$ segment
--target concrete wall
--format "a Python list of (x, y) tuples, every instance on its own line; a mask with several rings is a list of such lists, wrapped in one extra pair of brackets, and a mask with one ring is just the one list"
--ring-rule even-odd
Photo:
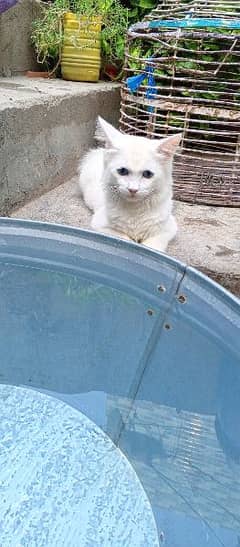
[(9, 79), (5, 78), (0, 79), (0, 214), (6, 214), (14, 206), (42, 193), (66, 180), (76, 172), (77, 162), (92, 143), (97, 115), (100, 114), (111, 122), (117, 124), (119, 115), (119, 86), (111, 83), (86, 84), (67, 82), (60, 80), (30, 80), (26, 77)]
[(1, 15), (0, 16), (0, 76), (9, 76), (23, 73), (29, 70), (37, 68), (35, 53), (31, 45), (30, 38), (32, 21), (39, 15), (41, 9), (40, 4), (37, 0), (20, 0), (17, 5)]

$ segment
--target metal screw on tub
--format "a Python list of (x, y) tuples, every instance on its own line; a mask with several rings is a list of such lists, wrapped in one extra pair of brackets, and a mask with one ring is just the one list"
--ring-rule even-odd
[(160, 543), (164, 543), (165, 541), (165, 535), (163, 531), (161, 531), (159, 535), (159, 537)]
[(166, 289), (163, 285), (158, 285), (157, 288), (158, 291), (163, 293), (164, 291), (165, 293)]
[(179, 302), (183, 304), (186, 303), (187, 299), (186, 296), (181, 294), (181, 296), (180, 294), (177, 298)]

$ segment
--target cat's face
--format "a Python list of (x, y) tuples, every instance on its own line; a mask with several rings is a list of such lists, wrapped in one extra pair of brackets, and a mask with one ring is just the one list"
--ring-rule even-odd
[(122, 198), (133, 202), (141, 200), (160, 191), (164, 193), (170, 188), (169, 177), (171, 174), (171, 162), (163, 157), (161, 158), (152, 147), (150, 141), (146, 139), (139, 141), (137, 137), (125, 138), (122, 144), (117, 150), (106, 151), (106, 161), (108, 172), (111, 172), (111, 179), (112, 190), (120, 194)]
[(132, 136), (123, 134), (118, 131), (109, 124), (100, 118), (99, 120), (100, 132), (104, 135), (107, 148), (105, 155), (105, 166), (109, 175), (110, 190), (119, 195), (126, 200), (133, 202), (142, 200), (156, 193), (162, 193), (163, 196), (171, 190), (171, 180), (172, 162), (173, 156), (181, 139), (181, 135), (176, 135), (160, 140), (152, 140), (141, 137)]

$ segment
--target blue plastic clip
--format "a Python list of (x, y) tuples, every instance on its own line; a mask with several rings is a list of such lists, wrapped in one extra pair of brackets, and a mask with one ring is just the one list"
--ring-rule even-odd
[[(131, 93), (134, 93), (140, 86), (145, 79), (147, 80), (147, 84), (148, 88), (146, 94), (146, 98), (151, 100), (155, 98), (157, 94), (156, 87), (156, 83), (154, 75), (154, 67), (150, 65), (147, 64), (145, 69), (144, 72), (135, 76), (132, 76), (126, 79), (126, 82), (127, 86)], [(154, 112), (154, 107), (152, 106), (148, 106), (148, 111), (150, 112)], [(146, 60), (151, 62), (152, 57)]]

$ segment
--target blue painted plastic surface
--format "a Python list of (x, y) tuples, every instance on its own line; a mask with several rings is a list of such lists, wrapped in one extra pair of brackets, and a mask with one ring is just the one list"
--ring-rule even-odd
[(149, 22), (148, 26), (151, 28), (202, 28), (225, 29), (240, 30), (240, 19), (221, 19), (211, 18), (213, 19), (205, 18), (200, 18), (188, 17), (190, 18), (171, 20), (153, 20)]
[(0, 321), (1, 383), (27, 385), (52, 394), (84, 412), (111, 437), (127, 456), (134, 467), (150, 499), (164, 547), (237, 547), (240, 536), (240, 439), (239, 430), (240, 406), (240, 302), (202, 275), (174, 260), (133, 244), (75, 229), (2, 219), (0, 223)]
[(138, 22), (132, 25), (129, 30), (134, 32), (139, 30), (152, 29), (171, 29), (175, 30), (180, 29), (218, 29), (235, 30), (239, 31), (240, 27), (240, 19), (238, 18), (225, 19), (221, 18), (220, 19), (214, 18), (211, 19), (207, 18), (197, 18), (191, 17), (191, 13), (189, 13), (189, 16), (182, 19), (168, 20), (160, 19), (149, 21)]
[(18, 3), (18, 0), (0, 0), (0, 14), (1, 14), (8, 10), (16, 4)]

